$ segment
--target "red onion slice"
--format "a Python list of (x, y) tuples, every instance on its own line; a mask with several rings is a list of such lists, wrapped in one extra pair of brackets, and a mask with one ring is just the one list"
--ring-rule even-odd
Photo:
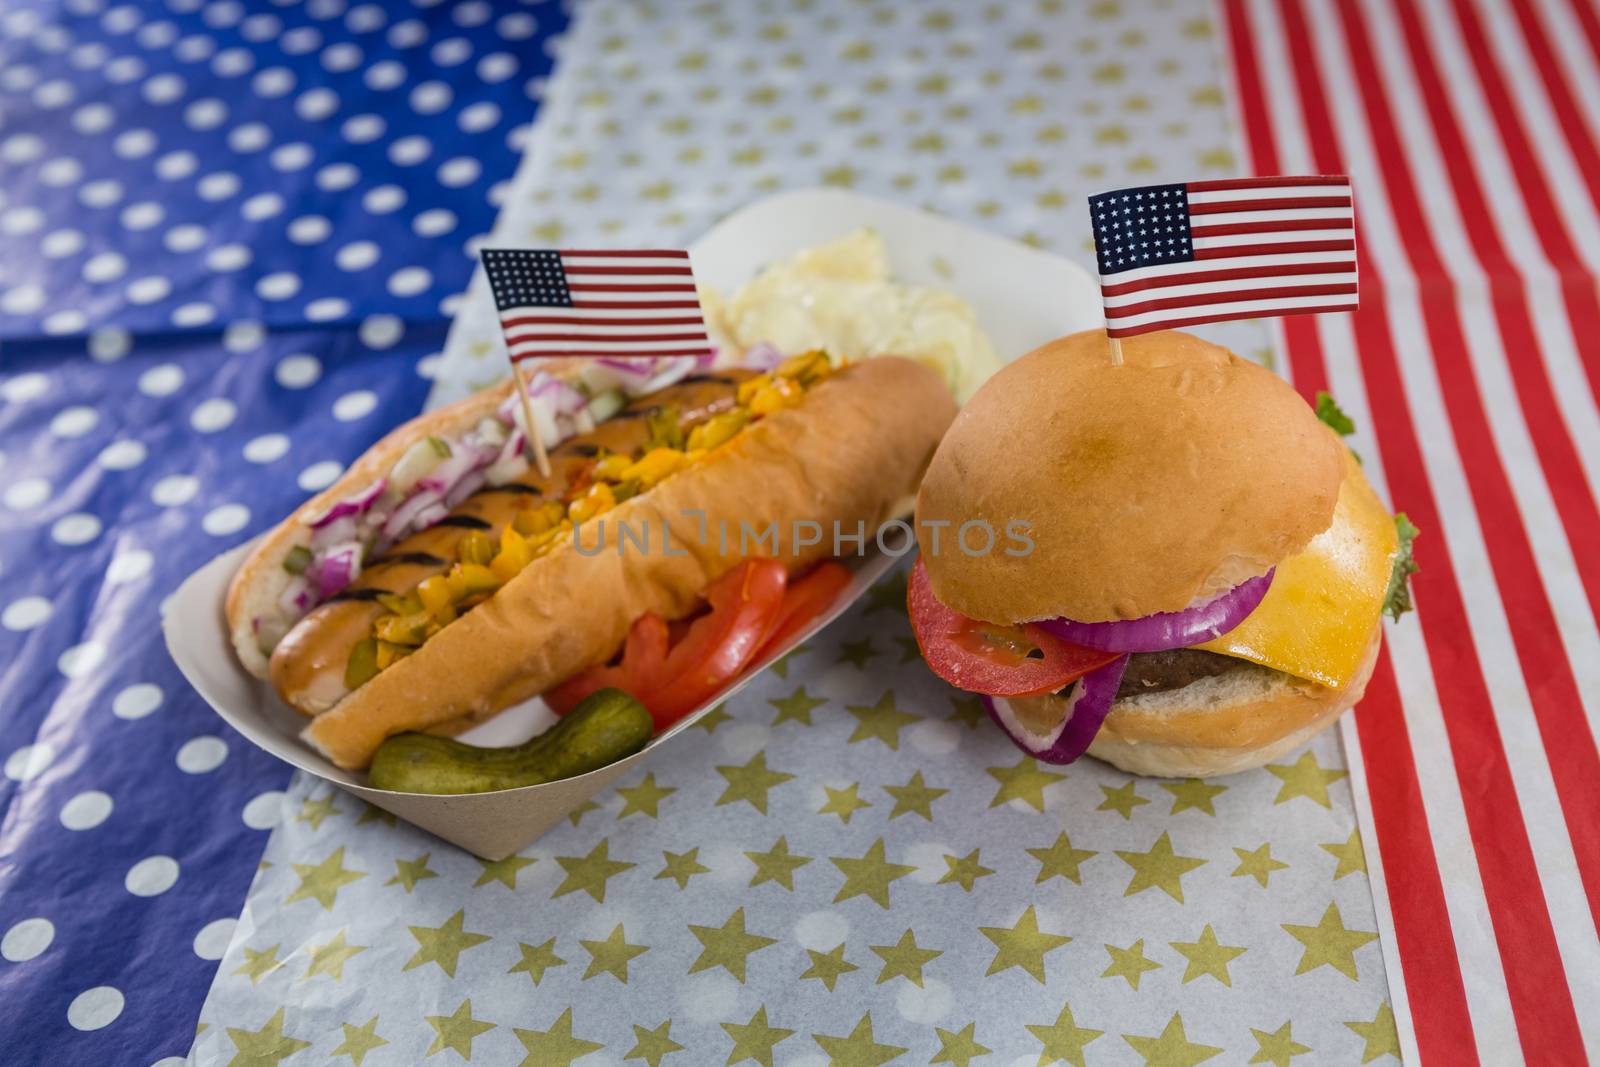
[(1179, 612), (1159, 613), (1131, 620), (1091, 623), (1078, 622), (1062, 618), (1041, 620), (1036, 624), (1066, 641), (1100, 651), (1151, 652), (1187, 647), (1216, 638), (1238, 626), (1261, 602), (1270, 586), (1274, 571), (1269, 570), (1266, 574), (1246, 580), (1227, 592), (1201, 604)]
[(1006, 698), (979, 695), (991, 718), (1017, 746), (1042, 762), (1057, 764), (1071, 763), (1086, 752), (1114, 703), (1129, 657), (1123, 655), (1074, 682), (1070, 696), (1061, 699), (1065, 706), (1061, 723), (1048, 735), (1037, 735), (1023, 727)]
[(310, 521), (309, 525), (314, 529), (320, 528), (343, 517), (364, 513), (380, 498), (387, 488), (387, 479), (381, 478), (367, 488), (335, 503), (322, 515)]

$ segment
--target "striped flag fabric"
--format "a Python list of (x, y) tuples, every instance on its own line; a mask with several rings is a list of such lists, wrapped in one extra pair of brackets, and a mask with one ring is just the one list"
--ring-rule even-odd
[(1600, 18), (1590, 0), (1220, 0), (1242, 140), (1242, 156), (1256, 173), (1320, 170), (1348, 173), (1363, 193), (1358, 239), (1366, 298), (1355, 315), (1288, 318), (1273, 324), (1286, 373), (1305, 397), (1327, 388), (1355, 420), (1368, 479), (1422, 528), (1412, 585), (1417, 614), (1387, 628), (1383, 652), (1363, 701), (1341, 724), (1377, 911), (1402, 1060), (1411, 1065), (1600, 1064), (1600, 519)]
[(1091, 197), (1089, 201), (1108, 336), (1114, 338), (1223, 320), (1354, 309), (1358, 298), (1353, 201), (1349, 179), (1341, 174), (1214, 180), (1121, 189)]
[(482, 256), (512, 362), (535, 357), (662, 357), (707, 354), (711, 349), (687, 251), (675, 249), (485, 249)]

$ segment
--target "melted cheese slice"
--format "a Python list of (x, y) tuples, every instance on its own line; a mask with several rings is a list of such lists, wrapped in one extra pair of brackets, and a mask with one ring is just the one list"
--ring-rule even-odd
[(1345, 688), (1358, 670), (1379, 617), (1398, 545), (1393, 518), (1377, 497), (1353, 458), (1347, 458), (1347, 469), (1330, 528), (1310, 542), (1303, 552), (1280, 563), (1263, 602), (1238, 627), (1221, 637), (1194, 647), (1243, 659), (1337, 689)]

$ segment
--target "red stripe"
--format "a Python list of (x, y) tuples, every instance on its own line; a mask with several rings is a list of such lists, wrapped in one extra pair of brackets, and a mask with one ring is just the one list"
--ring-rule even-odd
[(513, 352), (510, 358), (516, 363), (528, 358), (655, 358), (681, 356), (703, 356), (709, 349), (703, 346), (698, 348), (690, 348), (641, 352), (624, 352), (600, 350), (573, 349), (559, 352), (537, 351)]
[(1544, 84), (1553, 110), (1585, 180), (1591, 199), (1600, 211), (1600, 149), (1566, 78), (1564, 65), (1556, 54), (1542, 25), (1526, 0), (1511, 0), (1511, 6), (1531, 55), (1534, 67)]
[(1194, 256), (1196, 260), (1227, 258), (1250, 258), (1263, 256), (1296, 253), (1354, 251), (1356, 242), (1352, 239), (1277, 243), (1269, 245), (1225, 246), (1195, 250)]
[[(1108, 325), (1106, 331), (1108, 336), (1117, 338), (1141, 335), (1146, 333), (1183, 327), (1235, 320), (1243, 317), (1236, 311), (1204, 316), (1183, 316), (1137, 326), (1119, 327)], [(1275, 310), (1253, 311), (1248, 313), (1248, 318), (1269, 318), (1291, 316), (1302, 316), (1308, 313), (1324, 312), (1355, 309), (1353, 304), (1341, 306), (1294, 307)]]
[(1356, 295), (1357, 287), (1354, 282), (1311, 285), (1255, 288), (1247, 290), (1227, 291), (1152, 299), (1114, 308), (1108, 306), (1105, 311), (1108, 320), (1123, 319), (1149, 312), (1188, 307), (1201, 307), (1268, 299), (1345, 295)]
[[(1329, 185), (1349, 185), (1349, 178), (1344, 175), (1322, 175), (1318, 176), (1287, 176), (1247, 177), (1207, 180), (1186, 183), (1186, 189), (1190, 193), (1256, 188), (1275, 188)], [(1247, 39), (1236, 32), (1233, 44), (1236, 54), (1247, 44)], [(1259, 73), (1253, 70), (1249, 75), (1258, 79), (1254, 88), (1259, 93)], [(1270, 142), (1270, 129), (1264, 122), (1260, 129), (1265, 130)], [(1274, 144), (1271, 151), (1276, 155), (1276, 149)], [(1241, 81), (1245, 72), (1239, 71)], [(1241, 84), (1241, 90), (1250, 88)], [(1248, 33), (1247, 29), (1238, 32)]]
[(1353, 218), (1333, 219), (1304, 219), (1232, 223), (1191, 227), (1191, 237), (1196, 238), (1254, 233), (1354, 229)]
[(1167, 274), (1110, 285), (1101, 284), (1103, 297), (1110, 298), (1155, 288), (1162, 288), (1177, 284), (1197, 284), (1267, 277), (1346, 273), (1355, 273), (1357, 268), (1354, 262), (1332, 262), (1234, 268), (1191, 272), (1179, 275)]
[(637, 258), (676, 258), (687, 259), (689, 254), (684, 249), (630, 249), (626, 250), (606, 249), (561, 249), (560, 254), (563, 258), (572, 257)]
[(1271, 199), (1221, 201), (1195, 204), (1191, 201), (1187, 210), (1191, 216), (1234, 212), (1245, 212), (1271, 210), (1289, 210), (1323, 208), (1351, 208), (1352, 202), (1350, 196), (1322, 196), (1318, 197), (1299, 197)]
[(573, 294), (586, 293), (651, 292), (664, 292), (687, 293), (696, 292), (696, 287), (693, 283), (625, 284), (587, 283), (568, 286), (568, 291)]
[(531, 335), (508, 338), (508, 343), (520, 344), (532, 342), (546, 343), (551, 342), (614, 342), (621, 343), (698, 342), (707, 340), (704, 331), (696, 332), (673, 332), (649, 334), (617, 334), (612, 336), (590, 333), (569, 333), (541, 332)]
[(1596, 63), (1600, 65), (1600, 11), (1595, 8), (1589, 0), (1569, 0), (1569, 6), (1578, 22), (1594, 56)]
[[(1486, 678), (1474, 643), (1439, 510), (1415, 434), (1393, 344), (1395, 334), (1380, 280), (1354, 321), (1373, 417), (1392, 490), (1423, 529), (1435, 532), (1418, 543), (1419, 572), (1413, 579), (1419, 601), (1427, 608), (1416, 617), (1427, 643), (1461, 791), (1523, 1051), (1530, 1063), (1581, 1062), (1583, 1046), (1514, 782), (1511, 778)], [(1380, 119), (1380, 87), (1367, 55), (1353, 58), (1375, 154), (1392, 197), (1395, 223), (1418, 276), (1447, 293), (1421, 302), (1423, 324), (1435, 352), (1460, 354), (1466, 347), (1449, 277), (1430, 242), (1398, 137)], [(1304, 110), (1319, 117), (1308, 124), (1321, 165), (1338, 157), (1339, 148), (1299, 0), (1282, 0)], [(1472, 433), (1462, 433), (1456, 442), (1477, 502), (1492, 488), (1484, 468), (1491, 465), (1503, 486), (1504, 475), (1492, 450), (1481, 448)], [(1505, 510), (1482, 510), (1486, 538), (1510, 526), (1515, 506)], [(1341, 4), (1352, 53), (1366, 52), (1358, 17)], [(1464, 412), (1452, 406), (1453, 425), (1482, 412)], [(1459, 373), (1443, 375), (1446, 390), (1455, 382), (1470, 376)]]
[(597, 318), (565, 315), (559, 316), (532, 315), (518, 318), (517, 323), (528, 325), (592, 325), (612, 327), (621, 327), (683, 325), (703, 326), (703, 320), (699, 315), (675, 317), (654, 317), (650, 318), (620, 317)]
[(595, 275), (608, 276), (622, 275), (643, 276), (692, 276), (692, 269), (688, 267), (646, 267), (624, 266), (569, 266), (564, 269), (568, 277), (591, 276)]

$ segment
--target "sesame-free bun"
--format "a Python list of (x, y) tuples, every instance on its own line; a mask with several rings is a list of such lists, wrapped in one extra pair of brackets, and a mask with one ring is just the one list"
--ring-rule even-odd
[[(967, 616), (1001, 624), (1060, 617), (1089, 622), (1127, 619), (1183, 609), (1259, 574), (1298, 551), (1330, 525), (1344, 472), (1343, 446), (1288, 384), (1266, 369), (1196, 337), (1171, 330), (1122, 340), (1123, 364), (1113, 365), (1105, 332), (1097, 329), (1064, 337), (1023, 356), (994, 375), (961, 411), (935, 453), (918, 497), (916, 528), (934, 593), (943, 604)], [(977, 521), (995, 532), (994, 548), (983, 554), (982, 526), (970, 533), (963, 552), (958, 537), (962, 524)], [(1032, 551), (1006, 536), (1009, 523), (1027, 522)], [(930, 523), (944, 523), (936, 552)]]

